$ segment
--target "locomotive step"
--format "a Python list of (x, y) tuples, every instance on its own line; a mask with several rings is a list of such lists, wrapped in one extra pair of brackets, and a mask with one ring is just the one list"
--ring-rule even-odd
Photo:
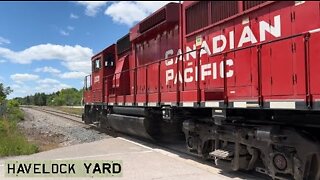
[(219, 159), (226, 159), (231, 156), (233, 156), (233, 152), (225, 150), (220, 149), (216, 149), (216, 150), (209, 153), (209, 154), (211, 157), (215, 157)]

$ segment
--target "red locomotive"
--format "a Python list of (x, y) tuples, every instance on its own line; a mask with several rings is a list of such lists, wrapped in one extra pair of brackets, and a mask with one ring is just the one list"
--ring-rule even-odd
[(158, 140), (180, 139), (183, 134), (189, 151), (199, 154), (208, 159), (214, 159), (217, 165), (234, 170), (254, 170), (268, 175), (274, 179), (320, 179), (320, 136), (318, 132), (320, 125), (320, 33), (320, 2), (312, 1), (201, 1), (197, 2), (170, 3), (149, 16), (132, 28), (128, 34), (92, 58), (92, 74), (86, 77), (84, 96), (85, 108), (83, 119), (86, 123), (96, 123), (101, 126), (106, 126), (122, 132)]

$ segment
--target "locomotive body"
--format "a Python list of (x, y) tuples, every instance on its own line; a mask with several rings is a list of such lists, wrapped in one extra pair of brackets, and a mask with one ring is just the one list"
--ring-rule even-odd
[(234, 170), (255, 170), (276, 179), (320, 179), (320, 136), (317, 132), (320, 126), (320, 76), (316, 73), (320, 72), (319, 42), (320, 38), (320, 2), (297, 1), (201, 1), (199, 2), (170, 3), (149, 16), (131, 29), (129, 34), (118, 40), (116, 44), (109, 47), (92, 58), (93, 73), (85, 79), (86, 88), (84, 92), (85, 110), (83, 118), (86, 123), (96, 123), (102, 127), (109, 127), (121, 132), (162, 141), (185, 140), (189, 151), (199, 154), (208, 159), (213, 159), (217, 165)]

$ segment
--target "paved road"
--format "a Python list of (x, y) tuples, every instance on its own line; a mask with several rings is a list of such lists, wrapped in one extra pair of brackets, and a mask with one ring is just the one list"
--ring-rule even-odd
[[(6, 160), (24, 160), (28, 159), (37, 160), (65, 160), (80, 159), (103, 160), (123, 160), (123, 177), (114, 179), (120, 180), (152, 180), (176, 180), (180, 179), (189, 180), (210, 180), (251, 179), (258, 179), (247, 175), (231, 172), (227, 173), (208, 165), (199, 162), (195, 159), (188, 157), (186, 158), (181, 155), (174, 154), (158, 147), (144, 142), (136, 142), (120, 137), (115, 138), (111, 137), (99, 141), (60, 148), (28, 156), (11, 157)], [(4, 163), (5, 159), (1, 158), (0, 161), (0, 179), (20, 180), (23, 179), (35, 179), (33, 178), (4, 178)], [(44, 179), (55, 179), (53, 178), (36, 178), (37, 180)], [(63, 178), (68, 180), (80, 178)], [(81, 178), (81, 180), (88, 179), (93, 179), (91, 178)], [(95, 178), (100, 180), (104, 178)], [(107, 179), (112, 179), (114, 178), (105, 178)]]

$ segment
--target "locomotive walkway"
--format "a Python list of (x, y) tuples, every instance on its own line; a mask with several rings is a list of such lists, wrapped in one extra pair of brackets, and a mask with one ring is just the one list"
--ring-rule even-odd
[[(0, 159), (0, 179), (15, 179), (19, 180), (24, 179), (35, 179), (33, 178), (4, 178), (4, 166), (5, 160), (85, 160), (122, 160), (122, 177), (116, 177), (115, 179), (128, 180), (134, 179), (139, 180), (163, 179), (168, 180), (176, 180), (180, 179), (189, 180), (204, 180), (211, 179), (209, 180), (248, 179), (258, 179), (250, 175), (237, 172), (223, 172), (216, 168), (198, 161), (197, 158), (186, 157), (182, 154), (172, 153), (160, 147), (140, 141), (131, 141), (130, 139), (121, 137), (114, 138), (109, 136), (108, 138), (90, 143), (70, 146), (52, 150), (28, 156), (11, 157), (6, 159)], [(93, 179), (91, 178), (72, 178), (58, 178), (67, 180), (76, 179)], [(44, 179), (55, 179), (53, 178), (36, 178), (37, 180)], [(110, 177), (105, 179), (114, 179)], [(105, 178), (95, 178), (98, 179), (103, 179)]]

